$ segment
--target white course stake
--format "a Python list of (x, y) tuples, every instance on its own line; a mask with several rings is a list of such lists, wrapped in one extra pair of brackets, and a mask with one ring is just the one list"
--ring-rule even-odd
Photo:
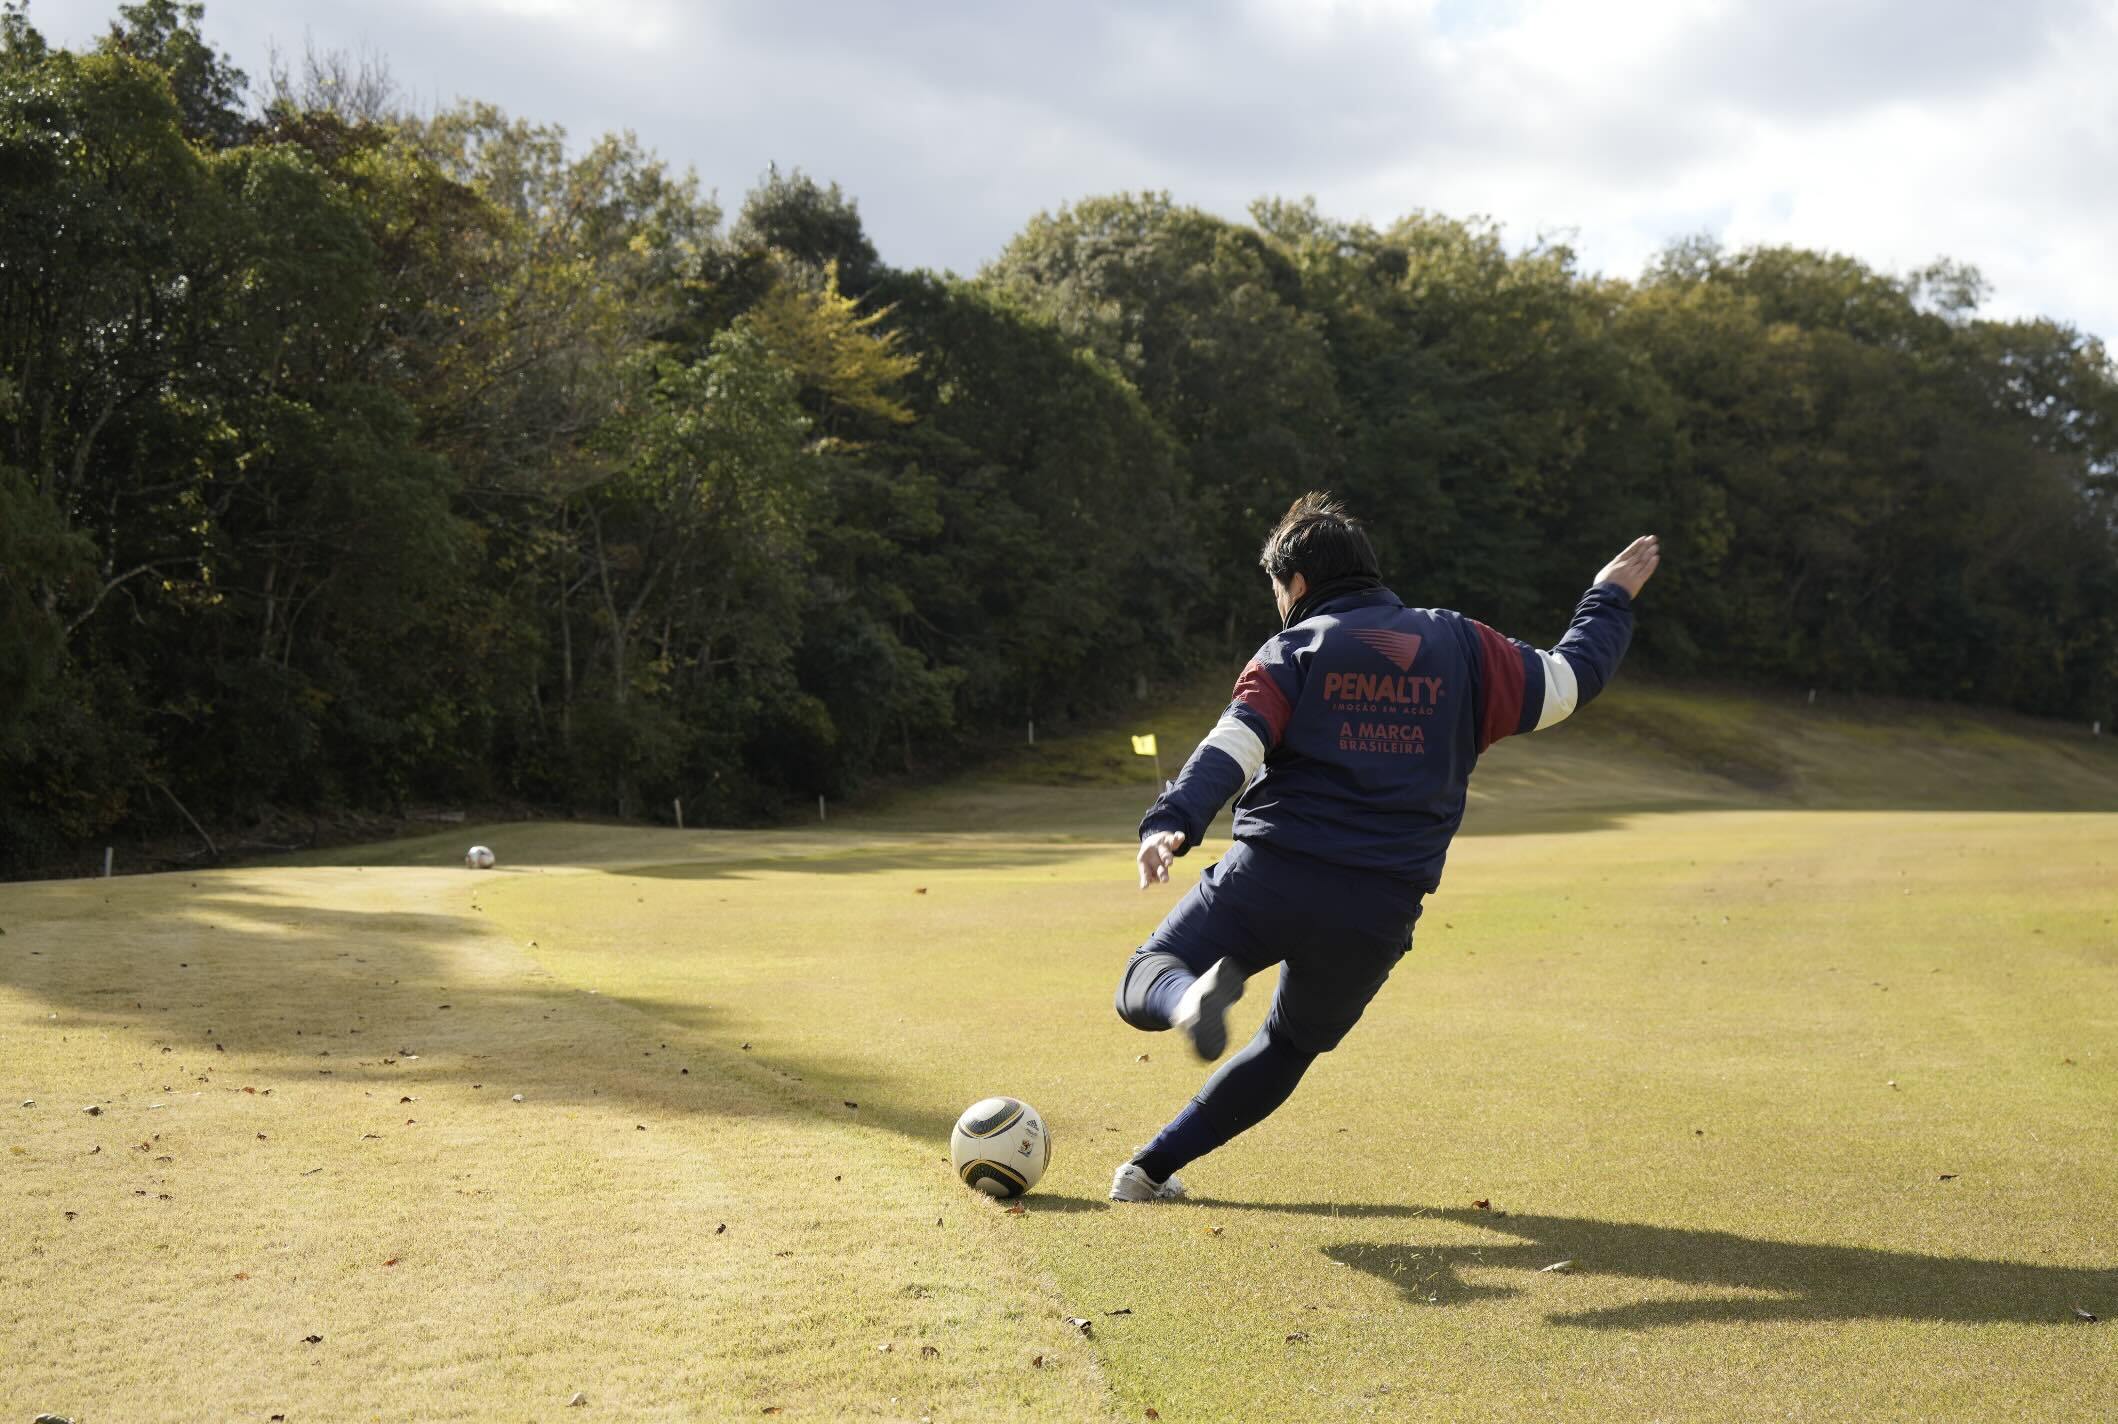
[(103, 869), (103, 878), (111, 878), (113, 874), (113, 866), (114, 852), (112, 847), (106, 846)]
[(826, 808), (825, 797), (823, 794), (819, 794), (817, 803), (818, 807), (819, 821), (822, 822), (826, 820)]
[(681, 798), (673, 798), (676, 827), (680, 830), (684, 827)]

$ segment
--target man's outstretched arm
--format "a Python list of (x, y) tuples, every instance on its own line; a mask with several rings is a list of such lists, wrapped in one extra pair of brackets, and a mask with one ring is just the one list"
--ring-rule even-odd
[(1300, 688), (1296, 666), (1285, 658), (1281, 639), (1275, 639), (1259, 651), (1237, 680), (1228, 708), (1187, 760), (1174, 782), (1160, 794), (1140, 823), (1141, 844), (1138, 856), (1141, 889), (1167, 880), (1170, 862), (1203, 839), (1205, 828), (1220, 808), (1252, 779), (1281, 738)]
[(1594, 698), (1612, 678), (1629, 645), (1632, 632), (1632, 601), (1660, 564), (1659, 540), (1651, 535), (1638, 538), (1602, 569), (1577, 606), (1568, 631), (1550, 650), (1539, 650), (1470, 619), (1478, 644), (1480, 707), (1478, 749), (1482, 751), (1505, 736), (1551, 727)]

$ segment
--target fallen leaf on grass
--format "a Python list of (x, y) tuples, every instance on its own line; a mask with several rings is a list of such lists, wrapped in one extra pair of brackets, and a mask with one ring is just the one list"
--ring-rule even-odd
[(251, 1086), (245, 1086), (240, 1090), (245, 1094), (256, 1095), (256, 1089)]
[(319, 1334), (311, 1334), (303, 1338), (303, 1343), (312, 1344), (322, 1343), (324, 1337)]
[(1206, 1234), (1217, 1237), (1221, 1235), (1225, 1228), (1219, 1226), (1205, 1227)]
[(727, 1229), (726, 1224), (721, 1222), (716, 1228), (715, 1235), (723, 1234)]
[(920, 887), (916, 887), (914, 893), (920, 895), (924, 895), (928, 893), (927, 887), (922, 886)]
[(1474, 1201), (1472, 1205), (1476, 1210), (1483, 1211), (1491, 1211), (1491, 1203), (1489, 1199), (1479, 1199)]
[(2073, 1314), (2081, 1321), (2093, 1323), (2100, 1318), (2095, 1314), (2083, 1309), (2077, 1305), (2073, 1307)]
[(781, 1406), (774, 1405), (763, 1407), (761, 1411), (762, 1415), (778, 1415), (783, 1411)]
[(240, 1271), (235, 1273), (233, 1278), (238, 1281), (250, 1279), (250, 1273)]
[(891, 1353), (894, 1349), (894, 1344), (891, 1342), (885, 1342), (878, 1345), (877, 1349), (879, 1353)]
[(1565, 1272), (1575, 1264), (1574, 1259), (1570, 1258), (1539, 1268), (1539, 1273)]
[(1144, 1417), (1149, 1420), (1159, 1420), (1160, 1416), (1157, 1410), (1151, 1406), (1144, 1409)]
[[(362, 1134), (361, 1140), (379, 1140), (381, 1134), (369, 1133)], [(264, 1135), (260, 1133), (260, 1138)]]
[(1146, 1053), (1141, 1053), (1136, 1058), (1136, 1063), (1146, 1063), (1150, 1061), (1150, 1055)]
[(1128, 1316), (1133, 1313), (1132, 1308), (1126, 1307), (1103, 1312), (1107, 1317)]
[(393, 1267), (398, 1264), (400, 1258), (394, 1257), (385, 1260), (382, 1264), (386, 1267)]
[(1292, 1344), (1307, 1341), (1310, 1337), (1307, 1331), (1296, 1331), (1287, 1334), (1284, 1338), (1284, 1343)]
[(844, 1106), (849, 1109), (857, 1109), (859, 1105), (856, 1101), (850, 1100), (842, 1100)]
[(1093, 1329), (1092, 1322), (1086, 1318), (1076, 1317), (1065, 1317), (1065, 1323), (1077, 1329), (1084, 1337), (1093, 1338)]
[(406, 1104), (414, 1102), (416, 1100), (411, 1096), (407, 1095), (400, 1098), (400, 1104)]
[(939, 1358), (940, 1352), (937, 1347), (930, 1345), (923, 1345), (920, 1352), (921, 1358)]
[(325, 1169), (318, 1167), (319, 1168), (309, 1169), (300, 1174), (304, 1177), (318, 1173)]
[(1955, 1180), (1959, 1174), (1951, 1173), (1939, 1174), (1938, 1180), (1943, 1182)]
[(586, 1406), (588, 1402), (585, 1392), (576, 1391), (567, 1402), (568, 1407), (579, 1407)]
[(100, 1106), (93, 1105), (83, 1108), (84, 1113), (91, 1116), (100, 1116), (103, 1110)]
[(1044, 1356), (1040, 1354), (1032, 1357), (1031, 1364), (1033, 1368), (1042, 1369), (1044, 1365)]

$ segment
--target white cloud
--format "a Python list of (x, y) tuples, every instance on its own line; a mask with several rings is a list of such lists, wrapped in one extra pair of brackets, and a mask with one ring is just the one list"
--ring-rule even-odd
[[(1838, 250), (1900, 272), (1945, 255), (1977, 264), (1995, 284), (1994, 313), (2046, 313), (2118, 339), (2118, 266), (2107, 259), (2118, 224), (2118, 6), (2099, 0), (1645, 0), (1616, 5), (1567, 0), (1080, 1), (1036, 6), (817, 0), (799, 6), (669, 0), (209, 0), (208, 33), (248, 68), (263, 70), (266, 41), (382, 51), (408, 90), (428, 102), (470, 94), (583, 134), (623, 126), (735, 202), (769, 161), (839, 181), (859, 202), (883, 257), (898, 264), (976, 268), (1036, 211), (1091, 194), (1149, 186), (1234, 216), (1255, 196), (1315, 194), (1327, 212), (1384, 221), (1416, 208), (1499, 219), (1516, 240), (1569, 231), (1588, 266), (1631, 276), (1663, 242), (1703, 229), (1731, 243), (1789, 242)], [(38, 1), (33, 18), (59, 41), (81, 44), (106, 22), (88, 0)]]

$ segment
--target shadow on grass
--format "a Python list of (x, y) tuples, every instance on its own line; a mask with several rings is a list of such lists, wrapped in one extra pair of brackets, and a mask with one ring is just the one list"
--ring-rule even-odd
[(1350, 1241), (1323, 1248), (1325, 1256), (1395, 1285), (1408, 1303), (1447, 1305), (1520, 1293), (1517, 1286), (1468, 1283), (1459, 1273), (1500, 1269), (1534, 1273), (1563, 1260), (1573, 1275), (1614, 1277), (1688, 1288), (1764, 1294), (1643, 1301), (1623, 1306), (1554, 1313), (1546, 1318), (1554, 1324), (1600, 1329), (1643, 1330), (1707, 1323), (1896, 1319), (1961, 1324), (2009, 1323), (2076, 1326), (2076, 1307), (2104, 1316), (2118, 1309), (2118, 1270), (2047, 1266), (1856, 1247), (1805, 1244), (1627, 1222), (1393, 1205), (1208, 1201), (1211, 1207), (1356, 1219), (1399, 1218), (1468, 1225), (1518, 1238), (1519, 1244), (1465, 1246)]
[[(615, 1101), (685, 1113), (831, 1119), (881, 1128), (925, 1144), (945, 1143), (963, 1103), (923, 1100), (855, 1052), (775, 1050), (703, 980), (698, 1000), (612, 993), (554, 977), (479, 913), (413, 910), (381, 896), (371, 905), (320, 906), (293, 885), (270, 885), (235, 872), (194, 883), (176, 876), (8, 888), (0, 946), (0, 985), (28, 996), (16, 1015), (0, 1018), (0, 1041), (31, 1049), (39, 1033), (65, 1035), (90, 1026), (123, 1034), (135, 1045), (102, 1071), (111, 1089), (222, 1087), (238, 1063), (237, 1086), (266, 1072), (350, 1091), (480, 1082), (563, 1102)], [(120, 1067), (137, 1056), (153, 1067)]]
[(1109, 1210), (1113, 1204), (1106, 1199), (1072, 1196), (1034, 1190), (1022, 1199), (1022, 1204), (1030, 1214), (1050, 1213), (1067, 1214)]
[(98, 882), (11, 888), (0, 954), (0, 985), (27, 996), (0, 1026), (0, 1040), (32, 1049), (40, 1032), (60, 1037), (91, 1027), (124, 1035), (134, 1045), (95, 1070), (111, 1094), (229, 1087), (275, 1075), (360, 1095), (385, 1085), (406, 1091), (474, 1081), (561, 1102), (615, 1101), (682, 1112), (830, 1117), (844, 1098), (866, 1099), (859, 1119), (945, 1141), (953, 1116), (885, 1106), (858, 1069), (746, 1051), (747, 1026), (720, 1004), (630, 1001), (556, 979), (529, 957), (519, 959), (480, 914), (422, 912), (394, 904), (322, 907), (290, 890), (220, 877), (193, 884), (175, 877), (137, 877), (106, 893)]
[(995, 845), (966, 845), (959, 843), (837, 847), (812, 853), (795, 852), (737, 859), (691, 861), (642, 866), (602, 866), (590, 867), (615, 876), (646, 879), (705, 880), (750, 878), (758, 874), (856, 875), (905, 870), (936, 872), (1025, 868), (1074, 859), (1086, 854), (1111, 855), (1111, 846), (1099, 843), (1059, 843), (1015, 840)]

